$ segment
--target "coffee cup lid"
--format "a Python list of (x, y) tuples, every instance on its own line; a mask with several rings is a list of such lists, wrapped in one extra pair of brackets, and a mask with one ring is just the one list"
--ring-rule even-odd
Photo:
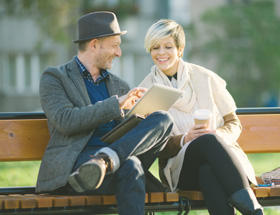
[(202, 120), (208, 119), (210, 118), (212, 114), (210, 110), (204, 109), (198, 109), (200, 110), (196, 110), (194, 114), (194, 118)]

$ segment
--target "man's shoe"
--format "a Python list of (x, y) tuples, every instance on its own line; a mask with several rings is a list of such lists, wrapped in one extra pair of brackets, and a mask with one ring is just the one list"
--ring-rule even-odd
[(106, 154), (101, 153), (95, 156), (90, 160), (87, 162), (83, 164), (74, 172), (68, 177), (68, 181), (72, 188), (79, 193), (84, 192), (87, 190), (94, 190), (100, 187), (104, 179), (106, 172), (108, 173), (112, 171), (113, 168), (111, 160)]

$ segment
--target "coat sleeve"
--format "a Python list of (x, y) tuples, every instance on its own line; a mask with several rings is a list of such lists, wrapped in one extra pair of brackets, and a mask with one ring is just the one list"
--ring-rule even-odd
[(40, 98), (42, 107), (51, 125), (57, 130), (65, 135), (69, 136), (91, 131), (99, 125), (120, 117), (122, 113), (119, 107), (117, 96), (112, 96), (105, 100), (92, 105), (92, 104), (87, 105), (84, 103), (72, 82), (64, 80), (68, 77), (63, 76), (56, 68), (49, 68), (43, 73), (40, 84)]
[(237, 116), (235, 112), (233, 112), (224, 116), (224, 125), (220, 127), (216, 130), (218, 136), (223, 139), (226, 143), (231, 144), (235, 143), (241, 134), (242, 128), (240, 121)]
[(163, 171), (167, 164), (169, 158), (175, 157), (179, 152), (181, 148), (180, 143), (181, 139), (183, 135), (177, 135), (175, 136), (171, 136), (168, 141), (165, 147), (160, 153), (158, 161), (159, 167), (159, 175), (162, 182), (167, 189), (168, 187), (168, 183)]

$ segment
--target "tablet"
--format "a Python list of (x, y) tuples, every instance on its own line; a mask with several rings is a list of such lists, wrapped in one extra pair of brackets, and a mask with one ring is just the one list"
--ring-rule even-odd
[(103, 142), (110, 143), (110, 144), (121, 138), (123, 136), (128, 132), (138, 125), (144, 118), (143, 117), (136, 114), (134, 114), (124, 119), (123, 121), (110, 131), (108, 132), (103, 136), (99, 139)]
[(138, 114), (144, 116), (160, 110), (168, 111), (177, 100), (183, 95), (184, 91), (175, 88), (162, 85), (156, 83), (152, 85), (152, 86), (137, 102), (133, 107), (126, 115), (129, 116), (133, 114)]

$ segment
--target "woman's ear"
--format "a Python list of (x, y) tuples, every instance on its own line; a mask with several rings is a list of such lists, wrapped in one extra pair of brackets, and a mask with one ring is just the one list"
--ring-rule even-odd
[(183, 56), (184, 47), (180, 47), (178, 50), (178, 56), (181, 57)]

